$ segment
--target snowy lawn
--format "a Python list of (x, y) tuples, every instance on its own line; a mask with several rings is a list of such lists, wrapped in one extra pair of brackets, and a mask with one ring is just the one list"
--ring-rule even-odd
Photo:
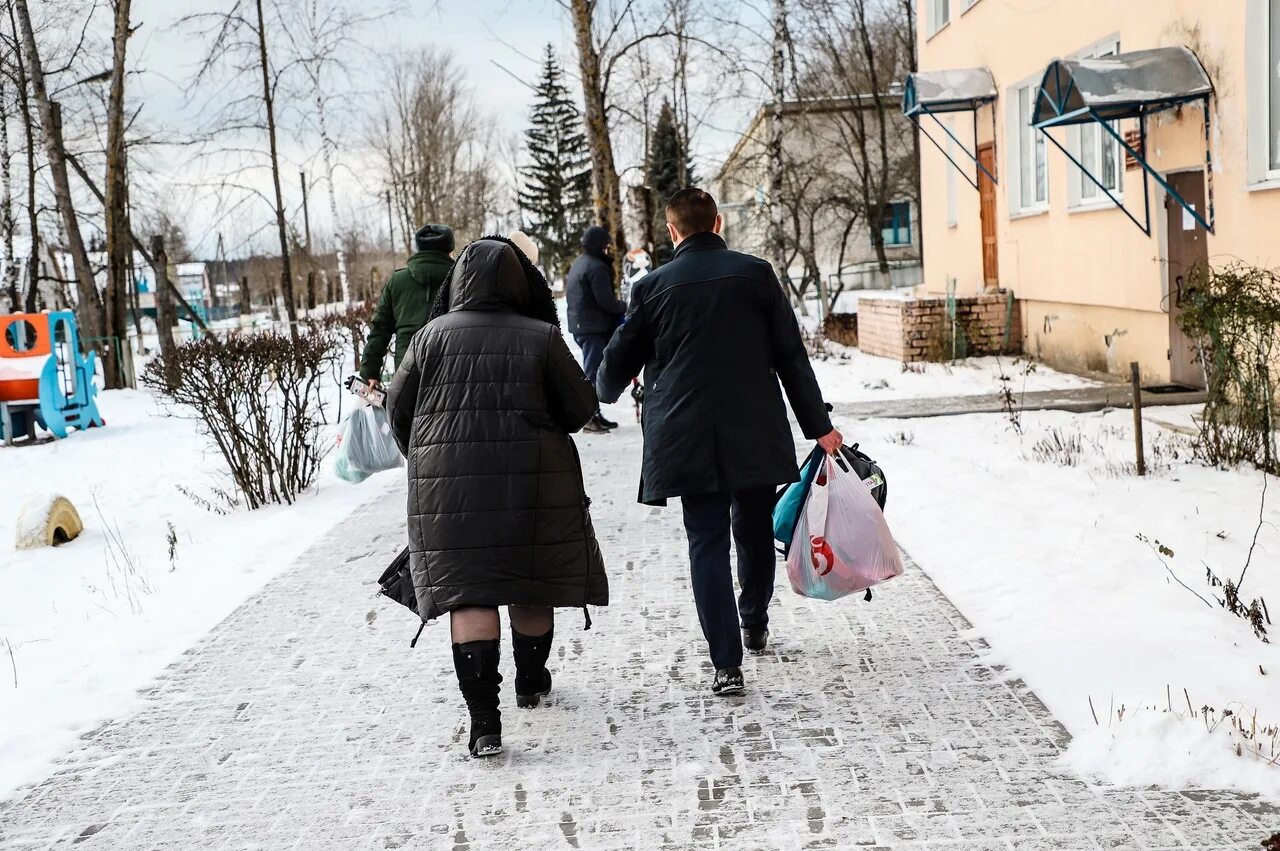
[[(1114, 412), (1080, 415), (1057, 412), (1026, 413), (1020, 438), (1000, 414), (848, 424), (846, 435), (883, 463), (890, 484), (889, 519), (900, 542), (989, 641), (994, 658), (1028, 683), (1076, 736), (1068, 758), (1075, 768), (1119, 783), (1242, 788), (1280, 798), (1280, 767), (1235, 754), (1224, 709), (1242, 717), (1247, 728), (1280, 724), (1280, 646), (1260, 642), (1247, 623), (1216, 605), (1223, 591), (1206, 583), (1207, 567), (1223, 579), (1239, 579), (1257, 529), (1257, 544), (1241, 592), (1246, 601), (1260, 595), (1280, 613), (1280, 481), (1271, 478), (1263, 525), (1258, 525), (1264, 477), (1255, 471), (1217, 471), (1191, 461), (1186, 436), (1147, 423), (1148, 458), (1157, 471), (1144, 480), (1133, 475), (1132, 413)], [(1268, 760), (1275, 754), (1273, 735), (1257, 736)], [(1158, 409), (1154, 416), (1188, 415), (1189, 411)], [(885, 592), (883, 604), (910, 604)], [(1174, 555), (1158, 553), (1156, 540)], [(1203, 706), (1216, 710), (1206, 720)]]
[[(379, 498), (400, 477), (393, 470), (354, 486), (336, 479), (327, 461), (316, 492), (293, 506), (221, 514), (197, 502), (202, 499), (223, 510), (215, 489), (229, 488), (220, 457), (197, 432), (194, 422), (166, 417), (150, 393), (114, 390), (98, 397), (107, 426), (34, 448), (0, 448), (0, 680), (0, 797), (43, 775), (52, 761), (75, 746), (78, 735), (104, 720), (126, 714), (136, 703), (136, 692), (238, 605), (294, 561), (308, 545), (366, 501)], [(15, 523), (23, 502), (51, 493), (63, 494), (77, 507), (86, 528), (80, 539), (59, 548), (14, 552)], [(175, 537), (174, 557), (169, 556), (171, 527)]]
[(857, 349), (827, 342), (831, 357), (814, 361), (814, 368), (826, 400), (835, 404), (893, 399), (993, 395), (1001, 390), (1000, 375), (1007, 375), (1011, 380), (1010, 389), (1016, 394), (1033, 391), (1070, 389), (1097, 385), (1093, 380), (1054, 370), (1042, 364), (1036, 364), (1033, 371), (1027, 372), (1027, 361), (1014, 357), (975, 357), (948, 364), (922, 363), (906, 366), (895, 360), (866, 354)]

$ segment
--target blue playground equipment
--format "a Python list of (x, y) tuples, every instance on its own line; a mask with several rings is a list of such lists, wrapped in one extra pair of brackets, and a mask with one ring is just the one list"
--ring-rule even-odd
[(36, 439), (36, 424), (59, 438), (66, 438), (71, 430), (105, 425), (96, 405), (97, 388), (93, 381), (96, 365), (96, 352), (82, 354), (74, 315), (70, 310), (35, 314), (12, 314), (0, 317), (0, 436), (7, 445), (17, 438)]

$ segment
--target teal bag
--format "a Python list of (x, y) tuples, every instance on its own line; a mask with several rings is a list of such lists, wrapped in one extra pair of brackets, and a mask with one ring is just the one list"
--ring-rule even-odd
[(779, 493), (773, 513), (773, 537), (789, 549), (807, 496), (824, 454), (821, 447), (815, 447), (802, 467), (799, 481), (790, 484)]

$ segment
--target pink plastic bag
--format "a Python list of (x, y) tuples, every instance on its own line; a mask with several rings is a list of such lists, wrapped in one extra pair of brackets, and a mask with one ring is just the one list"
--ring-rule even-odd
[(794, 592), (806, 597), (832, 600), (863, 591), (903, 573), (901, 557), (881, 510), (862, 481), (827, 455), (822, 473), (817, 476), (807, 497), (786, 563), (789, 578)]

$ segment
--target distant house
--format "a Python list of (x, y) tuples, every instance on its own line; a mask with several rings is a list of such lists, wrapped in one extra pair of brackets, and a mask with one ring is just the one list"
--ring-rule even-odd
[[(783, 106), (784, 180), (782, 202), (785, 212), (790, 278), (855, 289), (916, 285), (920, 280), (919, 216), (912, 182), (913, 128), (900, 111), (901, 96), (895, 92), (876, 98), (865, 94), (786, 101)], [(771, 259), (769, 199), (770, 174), (769, 151), (772, 105), (761, 107), (715, 177), (713, 190), (725, 218), (724, 235), (731, 247)], [(886, 125), (889, 173), (880, 167), (876, 112), (881, 111)], [(859, 135), (867, 134), (869, 167), (862, 173)], [(881, 239), (889, 274), (882, 273), (873, 234)]]

